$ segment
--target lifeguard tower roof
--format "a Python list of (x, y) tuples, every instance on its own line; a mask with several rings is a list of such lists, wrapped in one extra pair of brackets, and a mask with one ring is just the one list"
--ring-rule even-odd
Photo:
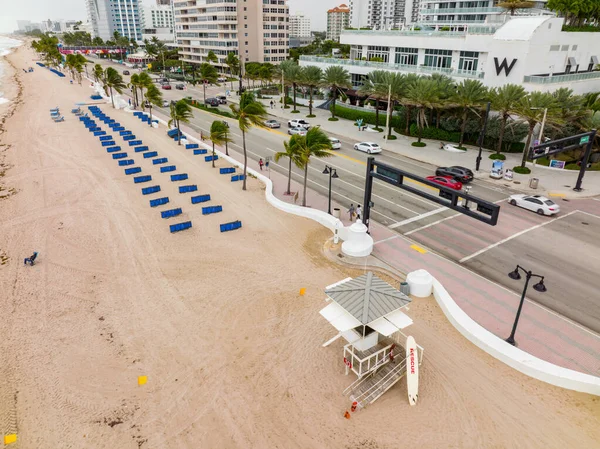
[(327, 288), (325, 292), (333, 302), (319, 312), (340, 332), (355, 328), (362, 325), (370, 327), (380, 334), (387, 336), (412, 324), (412, 320), (400, 310), (411, 302), (410, 298), (376, 276), (371, 271), (354, 279), (348, 279)]

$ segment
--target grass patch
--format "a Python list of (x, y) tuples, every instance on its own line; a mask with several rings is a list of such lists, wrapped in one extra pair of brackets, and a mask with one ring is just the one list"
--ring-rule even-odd
[(530, 174), (531, 172), (531, 170), (527, 167), (515, 166), (513, 169), (514, 172), (520, 174)]
[(300, 111), (298, 110), (293, 110), (289, 112), (293, 113), (300, 113)]
[(506, 160), (506, 156), (503, 154), (494, 153), (489, 155), (489, 159), (496, 160)]
[(235, 118), (232, 114), (226, 111), (223, 111), (218, 108), (210, 107), (193, 100), (186, 99), (183, 100), (191, 106), (204, 111), (209, 112), (225, 117), (231, 118)]
[(383, 128), (377, 127), (376, 127), (372, 128), (372, 129), (378, 132), (383, 132)]
[(386, 139), (389, 140), (396, 140), (397, 138), (397, 136), (393, 135), (388, 135)]
[(306, 115), (306, 118), (314, 118), (317, 116), (313, 114), (308, 114), (310, 115)]
[(413, 142), (412, 141), (411, 146), (416, 147), (425, 147), (426, 145), (426, 143), (422, 142)]
[(336, 117), (331, 117), (327, 120), (329, 121), (336, 122), (334, 121), (338, 121), (340, 120)]

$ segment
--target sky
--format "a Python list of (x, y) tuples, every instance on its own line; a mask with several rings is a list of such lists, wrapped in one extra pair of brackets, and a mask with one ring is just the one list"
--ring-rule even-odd
[[(17, 29), (16, 20), (29, 20), (33, 22), (38, 22), (49, 19), (78, 20), (86, 21), (87, 15), (84, 0), (0, 0), (0, 32), (9, 33)], [(301, 12), (311, 19), (311, 28), (315, 31), (326, 30), (326, 11), (344, 2), (344, 0), (288, 0), (291, 13)], [(152, 0), (142, 0), (143, 3), (151, 4)]]

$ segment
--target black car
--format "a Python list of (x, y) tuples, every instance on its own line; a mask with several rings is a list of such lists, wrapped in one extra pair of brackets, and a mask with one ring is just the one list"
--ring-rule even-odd
[(440, 167), (436, 169), (436, 176), (449, 176), (458, 181), (465, 183), (471, 182), (473, 180), (474, 176), (473, 172), (469, 169), (464, 167), (458, 166), (453, 166), (449, 167)]
[(215, 107), (218, 107), (220, 103), (218, 99), (216, 98), (207, 98), (205, 102), (205, 104)]
[(181, 84), (176, 84), (176, 89), (180, 90), (184, 90), (185, 86), (186, 85), (179, 83)]
[(123, 73), (123, 75), (130, 75), (130, 72), (128, 70), (124, 70)]

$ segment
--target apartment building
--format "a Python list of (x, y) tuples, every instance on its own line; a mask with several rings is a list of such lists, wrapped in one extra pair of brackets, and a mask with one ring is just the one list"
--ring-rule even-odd
[(213, 51), (218, 59), (217, 66), (226, 71), (225, 59), (229, 53), (234, 53), (242, 62), (267, 62), (278, 64), (289, 56), (289, 8), (286, 0), (187, 0), (181, 1), (173, 0), (176, 42), (182, 61), (199, 64), (205, 62), (209, 51)]
[[(396, 29), (400, 29), (407, 25), (417, 22), (419, 18), (419, 10), (420, 0), (349, 0), (350, 12), (350, 26), (353, 28), (369, 28), (377, 30)], [(442, 0), (437, 0), (438, 4)]]
[(142, 41), (142, 30), (141, 17), (138, 0), (86, 0), (86, 7), (88, 14), (89, 21), (92, 25), (94, 37), (99, 37), (106, 40), (112, 39), (115, 31), (131, 40)]
[(142, 5), (142, 35), (143, 39), (150, 39), (154, 37), (166, 42), (172, 42), (174, 39), (174, 30), (173, 11), (170, 4), (162, 4), (158, 2), (149, 6)]
[(340, 34), (345, 28), (349, 27), (350, 19), (350, 10), (346, 4), (342, 4), (339, 6), (334, 8), (327, 11), (327, 28), (326, 39), (328, 40), (339, 41)]
[(305, 17), (303, 13), (297, 13), (294, 15), (290, 15), (289, 26), (290, 26), (289, 33), (289, 37), (304, 38), (309, 38), (311, 35), (310, 17)]

